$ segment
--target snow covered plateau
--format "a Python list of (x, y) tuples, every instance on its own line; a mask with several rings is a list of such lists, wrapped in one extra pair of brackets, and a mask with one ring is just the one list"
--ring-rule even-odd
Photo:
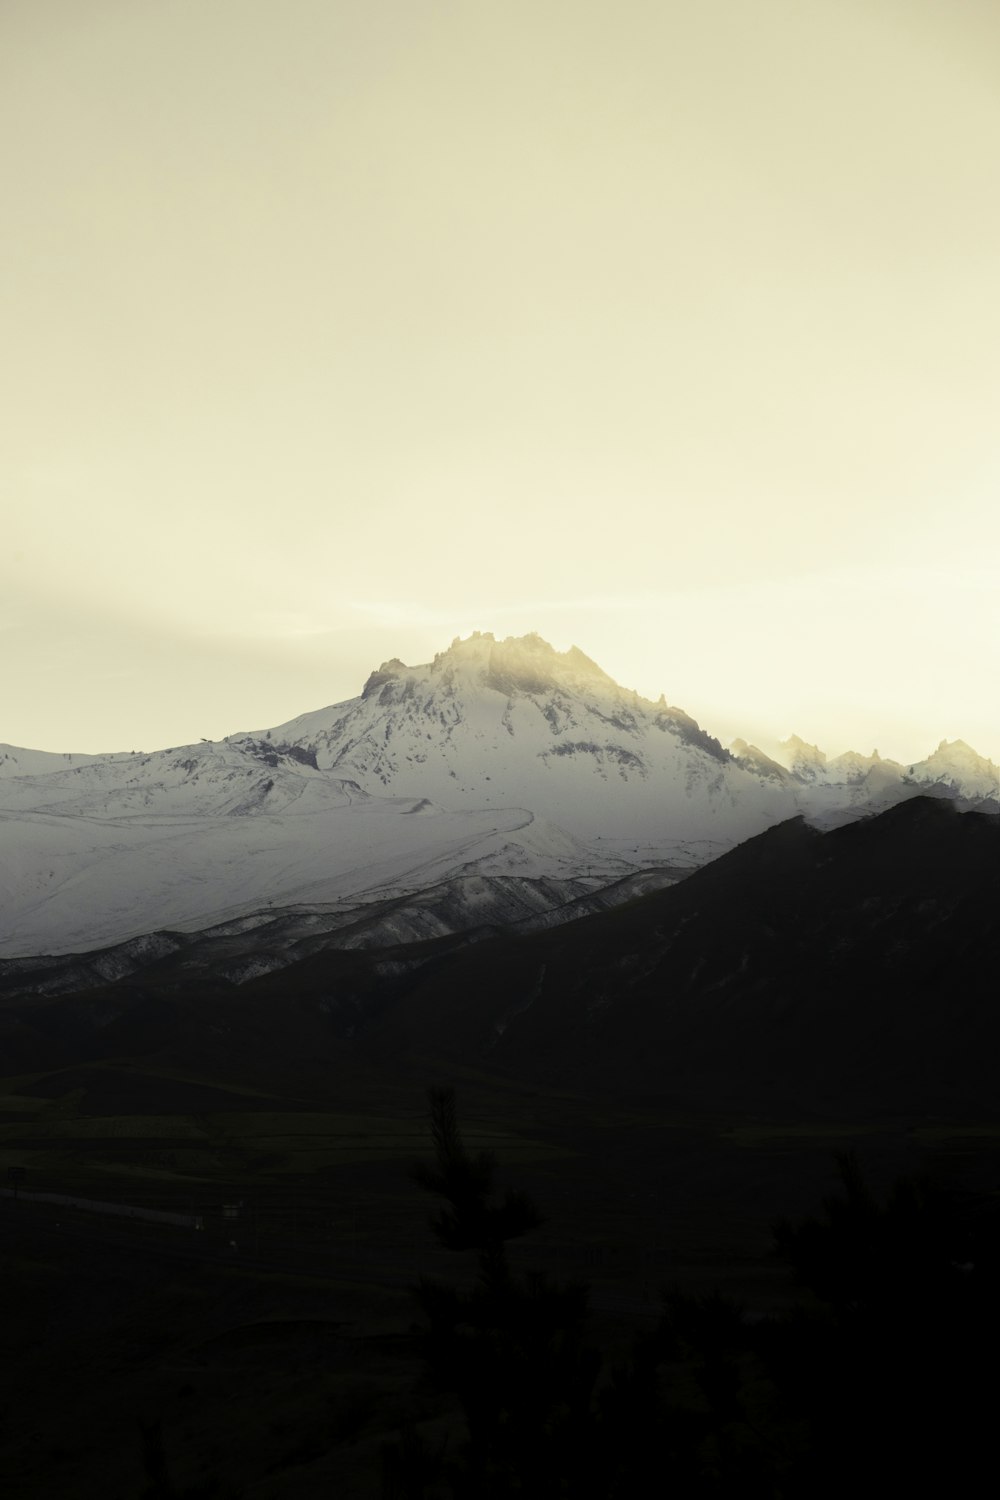
[[(148, 754), (65, 755), (0, 746), (0, 956), (82, 953), (159, 932), (261, 924), (283, 911), (321, 921), (324, 932), (356, 927), (358, 912), (379, 910), (382, 941), (411, 933), (399, 911), (417, 911), (433, 932), (459, 920), (530, 920), (565, 906), (569, 916), (587, 893), (613, 887), (621, 900), (634, 890), (634, 876), (664, 883), (797, 813), (826, 828), (922, 792), (939, 792), (967, 806), (1000, 809), (1000, 769), (959, 741), (943, 743), (926, 760), (911, 766), (852, 753), (832, 759), (794, 737), (782, 747), (784, 764), (739, 739), (726, 749), (683, 711), (624, 690), (576, 648), (560, 654), (536, 635), (503, 640), (477, 632), (418, 668), (392, 659), (371, 674), (359, 697), (269, 728)], [(430, 890), (451, 893), (434, 904), (420, 898)]]

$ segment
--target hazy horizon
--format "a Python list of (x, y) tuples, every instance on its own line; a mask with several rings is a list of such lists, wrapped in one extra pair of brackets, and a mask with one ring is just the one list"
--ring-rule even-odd
[(578, 645), (624, 686), (682, 707), (725, 743), (739, 734), (766, 747), (794, 732), (833, 755), (849, 748), (911, 762), (956, 737), (1000, 763), (1000, 468), (996, 416), (1000, 394), (1000, 10), (976, 0), (619, 0), (388, 0), (374, 7), (337, 0), (183, 0), (148, 8), (107, 0), (8, 0), (0, 16), (0, 147), (9, 217), (0, 290), (5, 447), (0, 459), (0, 742), (59, 751), (154, 749), (271, 724), (357, 695), (369, 671), (394, 655), (415, 666), (475, 629)]
[[(939, 735), (932, 743), (907, 745), (906, 740), (888, 739), (847, 743), (837, 738), (817, 739), (795, 727), (776, 731), (757, 716), (749, 716), (753, 722), (738, 723), (731, 714), (718, 716), (718, 723), (694, 714), (701, 726), (727, 746), (737, 738), (748, 740), (779, 760), (787, 763), (787, 756), (782, 753), (782, 742), (795, 735), (807, 743), (813, 743), (831, 759), (844, 751), (877, 752), (882, 758), (907, 763), (925, 760), (943, 741), (969, 740), (962, 734)], [(16, 748), (72, 753), (117, 753), (134, 749), (149, 752), (197, 742), (203, 739), (219, 741), (228, 735), (270, 729), (299, 715), (359, 697), (368, 673), (392, 658), (387, 656), (378, 662), (372, 661), (350, 690), (331, 699), (302, 706), (293, 714), (245, 721), (217, 734), (207, 735), (168, 736), (161, 741), (94, 746), (21, 745)], [(457, 640), (467, 639), (470, 631), (443, 642), (424, 661), (413, 658), (403, 661), (406, 667), (416, 669), (427, 666)], [(656, 702), (662, 694), (621, 680), (619, 686), (635, 691), (646, 700)], [(549, 641), (555, 650), (584, 649), (575, 641), (559, 644)], [(503, 641), (509, 633), (484, 630), (479, 632)], [(671, 706), (690, 712), (690, 705), (667, 698)], [(972, 743), (970, 747), (990, 759), (995, 759), (982, 746)], [(910, 753), (897, 753), (900, 745)], [(597, 659), (596, 664), (604, 669), (605, 663)]]

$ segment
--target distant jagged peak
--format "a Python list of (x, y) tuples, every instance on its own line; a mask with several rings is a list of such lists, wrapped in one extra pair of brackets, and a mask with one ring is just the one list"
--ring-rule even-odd
[(932, 753), (923, 761), (910, 766), (910, 772), (925, 773), (953, 770), (983, 774), (997, 778), (1000, 782), (1000, 768), (991, 760), (981, 755), (964, 740), (958, 739), (951, 741), (944, 739)]
[(936, 750), (923, 761), (908, 766), (906, 781), (913, 783), (937, 783), (951, 786), (990, 800), (1000, 800), (1000, 768), (991, 760), (982, 756), (961, 739), (941, 741)]
[(873, 748), (869, 756), (853, 750), (845, 751), (828, 762), (828, 767), (831, 772), (865, 770), (877, 767), (898, 771), (902, 769), (901, 764), (889, 758), (883, 758), (877, 748)]
[[(536, 633), (499, 639), (490, 632), (476, 632), (465, 638), (457, 638), (427, 666), (408, 667), (395, 658), (370, 675), (362, 694), (378, 714), (402, 709), (406, 718), (416, 714), (446, 728), (460, 722), (478, 701), (493, 700), (486, 716), (509, 709), (518, 700), (531, 702), (547, 722), (552, 735), (559, 737), (570, 720), (579, 724), (594, 715), (601, 727), (580, 737), (581, 746), (610, 732), (635, 738), (653, 730), (668, 734), (725, 766), (733, 760), (731, 754), (684, 710), (668, 705), (663, 694), (656, 703), (619, 684), (575, 644), (561, 652)], [(515, 735), (514, 719), (503, 719), (505, 730)], [(557, 753), (564, 754), (568, 739)]]
[(487, 663), (492, 667), (501, 662), (526, 664), (536, 668), (547, 667), (554, 671), (561, 670), (592, 677), (607, 683), (613, 683), (613, 679), (575, 645), (561, 653), (535, 631), (522, 636), (508, 636), (499, 641), (493, 633), (476, 631), (466, 638), (455, 637), (449, 649), (435, 657), (433, 668), (440, 669), (457, 660)]
[(993, 763), (981, 755), (963, 739), (950, 740), (942, 739), (937, 748), (926, 760), (924, 764), (940, 761), (952, 764), (992, 765)]
[(780, 742), (780, 748), (794, 758), (809, 761), (813, 761), (819, 764), (825, 764), (827, 758), (825, 753), (817, 745), (807, 742), (796, 734), (792, 734), (788, 739)]
[(562, 653), (536, 633), (498, 640), (492, 632), (476, 631), (467, 637), (457, 637), (426, 666), (408, 667), (396, 657), (382, 664), (367, 680), (361, 696), (368, 699), (388, 685), (424, 682), (433, 689), (436, 684), (482, 686), (508, 695), (525, 694), (541, 695), (560, 690), (575, 693), (586, 691), (633, 696), (575, 645)]
[[(868, 756), (851, 749), (829, 759), (817, 746), (793, 735), (780, 743), (782, 759), (798, 782), (819, 787), (864, 785), (870, 789), (900, 786), (940, 786), (950, 794), (973, 799), (1000, 800), (1000, 769), (962, 740), (942, 740), (935, 751), (924, 760), (907, 765), (881, 755), (876, 747)], [(734, 747), (733, 753), (745, 761), (747, 752)]]
[(787, 782), (793, 779), (788, 769), (768, 755), (756, 745), (741, 738), (734, 739), (729, 748), (731, 754), (739, 765), (744, 769), (780, 782)]
[(488, 686), (509, 695), (513, 693), (545, 694), (560, 689), (575, 692), (596, 690), (603, 694), (624, 694), (625, 690), (577, 647), (572, 645), (566, 652), (559, 652), (536, 633), (521, 637), (510, 637), (494, 643), (490, 652), (486, 680)]
[(496, 642), (493, 632), (474, 631), (467, 637), (456, 636), (446, 650), (436, 654), (430, 666), (430, 671), (443, 671), (459, 663), (474, 664), (488, 661), (490, 653)]
[(903, 768), (898, 762), (882, 757), (878, 749), (874, 747), (869, 755), (850, 749), (831, 758), (819, 747), (794, 734), (780, 744), (780, 748), (792, 773), (800, 780), (809, 781), (820, 779), (832, 782), (855, 781), (871, 774), (895, 776), (901, 773)]
[(792, 734), (788, 739), (780, 742), (779, 747), (786, 759), (788, 768), (799, 780), (812, 781), (825, 776), (827, 768), (827, 756), (817, 745), (808, 743), (796, 734)]

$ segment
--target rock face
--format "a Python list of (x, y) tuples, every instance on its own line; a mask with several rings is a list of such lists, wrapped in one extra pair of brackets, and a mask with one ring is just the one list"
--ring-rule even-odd
[(643, 869), (695, 867), (798, 812), (827, 827), (927, 790), (974, 805), (1000, 803), (1000, 772), (959, 741), (943, 745), (923, 763), (905, 768), (877, 756), (844, 755), (833, 761), (798, 739), (787, 743), (785, 767), (741, 741), (728, 751), (682, 710), (623, 689), (581, 651), (558, 652), (536, 635), (502, 641), (478, 632), (416, 668), (393, 658), (371, 674), (359, 697), (274, 727), (147, 755), (67, 756), (0, 747), (0, 814), (5, 861), (0, 869), (0, 953), (8, 956), (92, 950), (168, 927), (191, 931), (284, 905), (343, 911), (454, 880), (501, 877), (551, 882), (555, 905), (578, 896), (577, 881), (593, 889)]

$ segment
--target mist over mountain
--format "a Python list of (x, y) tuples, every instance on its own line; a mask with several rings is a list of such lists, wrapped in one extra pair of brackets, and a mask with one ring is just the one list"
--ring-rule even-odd
[(558, 653), (537, 635), (501, 640), (478, 632), (416, 668), (391, 659), (370, 675), (358, 697), (269, 728), (148, 754), (62, 755), (0, 746), (1, 955), (68, 954), (130, 942), (158, 929), (188, 932), (234, 922), (272, 920), (275, 906), (322, 919), (327, 932), (357, 923), (358, 908), (450, 886), (455, 910), (439, 902), (441, 930), (467, 924), (467, 900), (455, 882), (507, 881), (493, 908), (479, 886), (483, 921), (503, 920), (504, 902), (551, 910), (647, 869), (671, 880), (781, 821), (801, 813), (818, 826), (832, 826), (924, 791), (949, 797), (966, 807), (1000, 805), (1000, 771), (958, 740), (911, 766), (853, 753), (828, 761), (822, 751), (795, 738), (784, 745), (785, 766), (742, 740), (727, 748), (682, 710), (623, 689), (578, 649)]

